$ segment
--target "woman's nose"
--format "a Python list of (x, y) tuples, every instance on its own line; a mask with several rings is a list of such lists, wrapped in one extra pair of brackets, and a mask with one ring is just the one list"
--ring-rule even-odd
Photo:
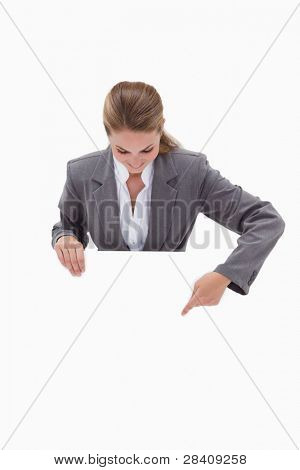
[(142, 161), (139, 159), (133, 159), (135, 160), (131, 160), (130, 163), (133, 167), (138, 168), (140, 165), (141, 167)]

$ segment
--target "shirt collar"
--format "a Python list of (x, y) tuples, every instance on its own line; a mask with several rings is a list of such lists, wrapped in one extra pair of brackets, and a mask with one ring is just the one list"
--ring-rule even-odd
[[(124, 184), (125, 184), (129, 177), (129, 172), (125, 165), (120, 162), (113, 154), (114, 166), (115, 172), (117, 172), (119, 178), (123, 185)], [(141, 174), (141, 177), (146, 187), (151, 183), (151, 180), (153, 176), (154, 168), (153, 163), (153, 159), (152, 161), (148, 163), (144, 169)]]

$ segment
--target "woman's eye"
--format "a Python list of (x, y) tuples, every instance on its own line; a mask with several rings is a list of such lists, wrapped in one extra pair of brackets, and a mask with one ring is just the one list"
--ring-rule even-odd
[[(144, 150), (143, 153), (148, 153), (152, 151), (154, 149), (152, 148), (148, 150)], [(127, 151), (123, 151), (119, 150), (117, 151), (121, 154), (124, 154), (129, 153)]]

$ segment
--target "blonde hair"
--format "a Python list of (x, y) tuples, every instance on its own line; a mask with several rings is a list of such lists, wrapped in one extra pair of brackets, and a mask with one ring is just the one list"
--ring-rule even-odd
[(140, 131), (147, 132), (156, 131), (161, 134), (159, 152), (161, 154), (165, 154), (175, 148), (183, 148), (182, 144), (163, 128), (165, 120), (163, 116), (163, 106), (161, 98), (156, 89), (152, 86), (143, 82), (138, 81), (136, 82), (123, 81), (114, 85), (105, 98), (103, 112), (103, 122), (107, 135), (110, 136), (112, 131), (119, 131), (124, 129), (128, 129), (136, 132)]

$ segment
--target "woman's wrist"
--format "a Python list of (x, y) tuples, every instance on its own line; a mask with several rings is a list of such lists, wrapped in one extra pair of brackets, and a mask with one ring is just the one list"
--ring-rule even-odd
[(219, 275), (220, 280), (224, 285), (228, 286), (232, 281), (231, 279), (224, 275), (220, 273), (214, 272), (218, 277)]

